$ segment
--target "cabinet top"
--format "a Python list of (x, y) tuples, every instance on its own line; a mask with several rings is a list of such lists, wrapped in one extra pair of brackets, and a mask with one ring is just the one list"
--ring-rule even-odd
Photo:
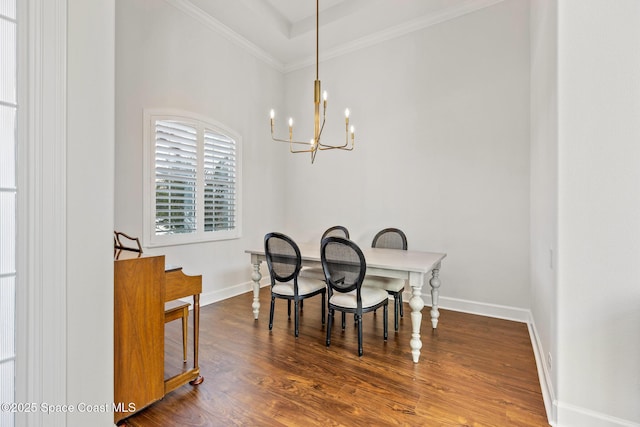
[(114, 251), (114, 261), (131, 260), (141, 258), (139, 259), (158, 257), (164, 257), (164, 255), (154, 255), (141, 253), (136, 251), (132, 251), (128, 250), (119, 249)]

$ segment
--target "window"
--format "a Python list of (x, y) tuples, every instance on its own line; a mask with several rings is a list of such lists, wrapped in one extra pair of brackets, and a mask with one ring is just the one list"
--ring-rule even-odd
[(237, 238), (241, 236), (240, 183), (241, 139), (236, 133), (213, 121), (189, 113), (158, 110), (146, 110), (144, 117), (145, 131), (145, 167), (145, 247), (161, 246)]

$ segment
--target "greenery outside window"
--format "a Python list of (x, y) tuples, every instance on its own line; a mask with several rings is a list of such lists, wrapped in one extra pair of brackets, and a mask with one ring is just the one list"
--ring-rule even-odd
[(186, 112), (163, 110), (145, 110), (144, 116), (145, 136), (145, 204), (144, 245), (150, 247), (239, 238), (241, 234), (241, 164), (241, 138), (237, 133), (214, 121)]

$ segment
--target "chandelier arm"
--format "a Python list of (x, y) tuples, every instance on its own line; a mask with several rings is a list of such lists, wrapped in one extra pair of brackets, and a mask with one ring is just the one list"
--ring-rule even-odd
[(271, 138), (273, 141), (280, 142), (285, 142), (288, 144), (296, 144), (309, 145), (309, 141), (306, 142), (302, 141), (295, 141), (291, 139), (287, 139), (277, 138), (272, 135), (271, 134)]
[(336, 149), (343, 149), (348, 146), (348, 143), (343, 144), (345, 145), (331, 145), (319, 144), (321, 150)]
[(321, 150), (338, 149), (344, 149), (351, 150), (354, 148), (345, 148), (349, 146), (348, 137), (347, 135), (347, 141), (342, 145), (331, 145), (319, 144)]
[[(286, 143), (293, 144), (297, 144), (309, 146), (309, 142), (297, 141), (296, 141), (292, 139), (286, 139), (276, 138), (274, 134), (274, 126), (273, 119), (271, 119), (271, 137), (273, 141)], [(298, 151), (300, 152), (306, 152), (310, 150), (303, 150), (305, 151)]]
[(349, 133), (347, 132), (346, 136), (346, 140), (344, 144), (342, 145), (335, 146), (331, 145), (319, 144), (319, 149), (321, 150), (342, 149), (340, 150), (352, 151), (354, 148), (354, 141), (352, 137), (351, 144), (349, 147)]
[[(293, 153), (301, 153), (312, 152), (317, 151), (313, 148), (311, 148), (304, 150), (295, 150), (293, 149), (293, 145), (290, 145), (290, 152)], [(309, 146), (308, 142), (306, 145)]]
[(319, 142), (321, 141), (321, 136), (324, 128), (325, 122), (325, 117), (323, 113), (323, 120), (317, 137), (317, 141), (318, 145), (323, 145)]
[(318, 149), (323, 151), (328, 150), (338, 149), (340, 150), (351, 151), (353, 150), (353, 146), (348, 146), (350, 147), (344, 146), (330, 146), (325, 145), (318, 147)]
[(309, 146), (310, 144), (307, 140), (307, 142), (300, 141), (288, 140), (277, 138), (276, 138), (272, 136), (272, 140), (278, 142), (288, 143), (291, 144), (298, 144), (305, 145)]

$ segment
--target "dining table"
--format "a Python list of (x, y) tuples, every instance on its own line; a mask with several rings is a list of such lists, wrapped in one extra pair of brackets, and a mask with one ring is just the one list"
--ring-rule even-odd
[[(407, 287), (411, 294), (409, 304), (411, 311), (412, 334), (409, 344), (414, 364), (418, 363), (422, 346), (420, 332), (422, 320), (422, 310), (425, 304), (421, 294), (424, 283), (428, 278), (431, 295), (431, 308), (430, 312), (432, 328), (437, 329), (440, 314), (438, 308), (438, 300), (441, 283), (439, 275), (442, 260), (446, 257), (446, 253), (411, 250), (404, 250), (361, 247), (366, 261), (366, 274), (385, 277), (404, 279)], [(254, 319), (258, 319), (260, 308), (259, 293), (262, 276), (260, 269), (261, 262), (266, 261), (264, 246), (245, 250), (250, 255), (252, 267), (253, 300), (252, 305)], [(298, 245), (300, 250), (303, 267), (311, 267), (322, 268), (320, 253), (320, 245), (315, 243), (303, 243)]]

